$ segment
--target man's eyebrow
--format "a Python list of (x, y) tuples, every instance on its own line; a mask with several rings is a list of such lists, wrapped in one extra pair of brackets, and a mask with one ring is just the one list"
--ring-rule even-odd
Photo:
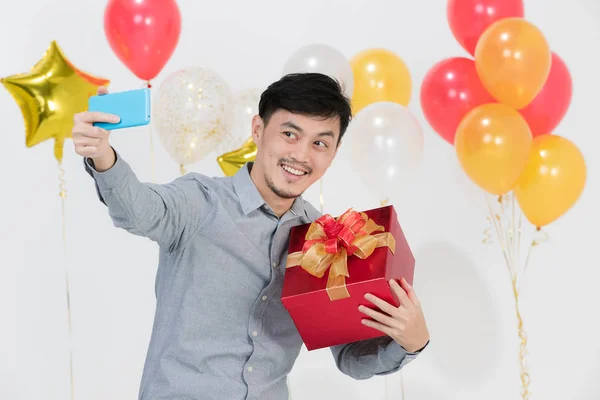
[(298, 126), (292, 122), (291, 122), (287, 121), (289, 122), (285, 122), (280, 126), (284, 127), (288, 127), (296, 130), (300, 132), (303, 132), (303, 130)]
[(335, 138), (335, 134), (331, 131), (326, 131), (319, 133), (318, 137), (328, 136), (332, 138)]

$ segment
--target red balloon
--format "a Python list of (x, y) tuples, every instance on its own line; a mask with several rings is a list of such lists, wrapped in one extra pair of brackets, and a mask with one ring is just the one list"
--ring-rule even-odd
[(466, 113), (475, 107), (482, 104), (496, 102), (482, 85), (477, 73), (474, 61), (463, 57), (454, 57), (443, 60), (432, 67), (427, 73), (421, 85), (420, 101), (425, 117), (434, 130), (449, 143), (453, 145), (457, 127)]
[(106, 37), (113, 51), (129, 70), (139, 78), (148, 81), (156, 77), (171, 57), (177, 45), (181, 30), (181, 18), (179, 8), (175, 0), (109, 0), (105, 10), (104, 21), (104, 28)]
[(474, 56), (475, 48), (480, 36), (490, 25), (499, 20), (510, 17), (524, 17), (524, 9), (523, 0), (449, 0), (447, 4), (447, 18), (452, 32), (455, 38), (465, 50)]
[(545, 134), (551, 134), (564, 117), (570, 105), (572, 97), (572, 79), (569, 71), (563, 60), (556, 54), (552, 52), (552, 60), (550, 72), (546, 82), (542, 89), (530, 104), (524, 108), (520, 110), (521, 115), (526, 119), (530, 127), (533, 137)]

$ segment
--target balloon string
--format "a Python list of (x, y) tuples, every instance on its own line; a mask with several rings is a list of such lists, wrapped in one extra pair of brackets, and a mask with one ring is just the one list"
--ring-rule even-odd
[(490, 213), (490, 217), (493, 223), (493, 225), (496, 231), (497, 236), (499, 240), (499, 244), (507, 266), (510, 269), (511, 264), (508, 257), (505, 244), (503, 240), (502, 230), (500, 222), (500, 216), (493, 211), (491, 204), (488, 197), (486, 197), (487, 204), (489, 213)]
[(504, 239), (504, 241), (508, 259), (509, 259), (510, 270), (515, 273), (516, 267), (514, 249), (514, 245), (513, 224), (511, 219), (508, 219), (506, 228), (504, 225), (504, 221), (506, 221), (506, 217), (507, 213), (505, 206), (508, 207), (510, 204), (510, 195), (498, 196), (498, 201), (500, 205), (500, 213), (499, 220), (500, 233)]
[[(406, 400), (405, 388), (404, 379), (404, 373), (401, 369), (398, 373), (399, 373), (400, 381), (400, 389), (401, 395), (400, 399), (402, 400)], [(384, 399), (387, 400), (389, 399), (388, 386), (389, 382), (388, 378), (390, 377), (386, 376), (384, 382), (385, 382), (384, 387)]]
[[(523, 226), (523, 214), (521, 210), (519, 208), (518, 216), (517, 229), (516, 250), (516, 254), (517, 260), (520, 260), (521, 252), (521, 241)], [(513, 204), (513, 208), (518, 208), (514, 203)], [(516, 201), (514, 194), (513, 196), (513, 201)], [(524, 270), (526, 269), (526, 267), (527, 263), (526, 262)]]
[(482, 243), (485, 244), (489, 244), (493, 243), (493, 240), (491, 232), (493, 227), (492, 220), (493, 219), (488, 216), (486, 216), (486, 220), (488, 224), (488, 225), (485, 230), (484, 228)]
[(525, 262), (524, 270), (526, 270), (528, 266), (530, 258), (533, 248), (549, 240), (549, 238), (548, 234), (539, 227), (537, 227), (535, 232), (534, 237), (531, 242), (529, 247)]
[(180, 173), (182, 176), (186, 174), (187, 172), (183, 164), (180, 164)]
[[(152, 182), (155, 183), (157, 182), (156, 178), (155, 157), (154, 144), (152, 128), (152, 124), (151, 121), (148, 127), (150, 151), (151, 170)], [(145, 88), (151, 89), (152, 87), (151, 82), (147, 80), (144, 84)]]
[(66, 226), (66, 218), (65, 205), (67, 194), (66, 186), (64, 177), (65, 173), (61, 162), (58, 163), (59, 173), (59, 195), (61, 198), (61, 221), (63, 245), (63, 253), (65, 264), (66, 301), (67, 308), (68, 328), (69, 356), (70, 388), (70, 395), (71, 400), (74, 400), (74, 382), (73, 361), (72, 338), (72, 323), (70, 291), (69, 275), (67, 265), (67, 249)]
[(516, 205), (514, 194), (510, 200), (511, 212), (511, 216), (506, 234), (504, 232), (503, 223), (505, 220), (505, 210), (504, 203), (507, 196), (502, 196), (497, 199), (500, 204), (501, 215), (495, 214), (487, 196), (486, 198), (491, 219), (493, 222), (499, 242), (506, 264), (512, 286), (517, 320), (517, 328), (520, 341), (519, 353), (520, 371), (520, 377), (522, 389), (522, 400), (527, 400), (531, 399), (529, 390), (530, 378), (526, 363), (527, 347), (527, 337), (524, 328), (523, 318), (520, 311), (519, 300), (520, 293), (515, 265), (518, 261), (517, 254), (514, 250), (516, 246), (515, 239), (521, 235), (514, 235)]
[[(494, 212), (491, 203), (486, 195), (486, 198), (490, 215), (487, 221), (493, 223), (507, 267), (512, 286), (515, 303), (515, 309), (518, 325), (517, 325), (520, 342), (519, 352), (520, 370), (520, 377), (522, 388), (521, 394), (523, 400), (527, 400), (531, 398), (529, 390), (529, 385), (531, 381), (526, 362), (527, 348), (527, 336), (524, 329), (524, 324), (520, 309), (519, 298), (520, 294), (517, 268), (520, 258), (520, 245), (522, 233), (523, 216), (522, 212), (518, 209), (514, 193), (498, 197), (498, 201), (500, 208), (500, 215)], [(534, 247), (548, 240), (548, 235), (538, 227), (535, 235), (530, 245), (524, 266), (523, 271), (527, 269), (533, 247)], [(508, 211), (510, 216), (506, 227), (504, 227)], [(489, 238), (489, 229), (484, 232)], [(484, 239), (484, 243), (489, 242), (489, 240)]]
[(517, 253), (517, 246), (516, 239), (517, 237), (515, 220), (516, 210), (516, 202), (514, 193), (512, 193), (510, 197), (511, 222), (509, 238), (512, 244), (513, 265), (516, 267), (519, 261), (519, 256)]
[(528, 372), (526, 363), (527, 347), (527, 337), (523, 325), (523, 321), (519, 307), (519, 293), (516, 275), (512, 275), (511, 279), (515, 304), (515, 308), (518, 324), (518, 335), (520, 339), (519, 355), (520, 367), (520, 376), (522, 388), (522, 400), (528, 400), (531, 398), (529, 390), (530, 376)]
[(388, 203), (388, 199), (384, 199), (380, 201), (380, 206), (383, 207), (387, 205)]
[[(527, 348), (527, 336), (524, 329), (523, 319), (520, 312), (519, 301), (519, 291), (517, 279), (517, 274), (514, 270), (519, 262), (520, 253), (519, 255), (520, 248), (519, 244), (522, 228), (522, 212), (519, 212), (519, 218), (518, 222), (516, 216), (517, 208), (517, 204), (514, 192), (510, 194), (511, 225), (509, 239), (512, 243), (513, 261), (515, 268), (513, 268), (513, 274), (511, 278), (515, 303), (515, 308), (518, 325), (518, 335), (520, 339), (519, 355), (520, 367), (520, 374), (522, 389), (522, 400), (530, 399), (529, 384), (531, 379), (528, 370), (526, 362)], [(524, 267), (524, 269), (527, 265), (527, 260)]]
[[(404, 372), (400, 371), (400, 380), (401, 398), (402, 400), (406, 400), (404, 388), (404, 378), (403, 373)], [(387, 400), (387, 397), (386, 398)]]

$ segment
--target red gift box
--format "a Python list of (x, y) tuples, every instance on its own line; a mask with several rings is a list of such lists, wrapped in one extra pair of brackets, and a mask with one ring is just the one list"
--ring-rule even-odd
[(359, 304), (377, 309), (363, 297), (368, 292), (394, 305), (400, 304), (389, 288), (389, 280), (404, 278), (412, 285), (413, 281), (415, 260), (400, 226), (393, 205), (362, 212), (349, 210), (336, 219), (326, 214), (311, 224), (300, 225), (291, 229), (286, 269), (281, 300), (291, 316), (308, 350), (311, 350), (383, 336), (381, 332), (362, 324), (361, 320), (369, 317), (358, 311)]

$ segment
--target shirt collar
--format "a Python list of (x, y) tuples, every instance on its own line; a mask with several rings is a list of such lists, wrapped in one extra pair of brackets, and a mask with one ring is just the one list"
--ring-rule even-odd
[[(233, 177), (234, 186), (243, 211), (245, 215), (263, 206), (268, 206), (256, 187), (250, 176), (250, 171), (254, 163), (252, 162), (246, 162), (236, 173)], [(303, 217), (307, 215), (304, 205), (304, 201), (301, 195), (295, 199), (290, 211), (293, 216)]]

